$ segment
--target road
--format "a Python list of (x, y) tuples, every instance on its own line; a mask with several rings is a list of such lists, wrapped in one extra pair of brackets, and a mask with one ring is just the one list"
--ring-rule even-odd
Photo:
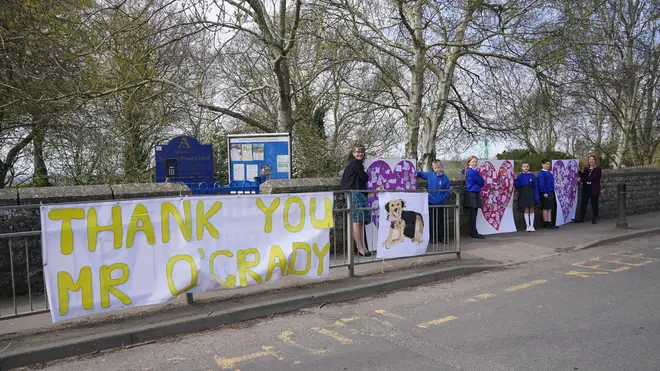
[(438, 283), (345, 303), (336, 303), (187, 336), (167, 339), (151, 344), (33, 367), (53, 371), (101, 370), (108, 371), (143, 370), (415, 370), (581, 370), (660, 370), (660, 310), (660, 239), (656, 236), (554, 257), (503, 270), (478, 274), (447, 282)]

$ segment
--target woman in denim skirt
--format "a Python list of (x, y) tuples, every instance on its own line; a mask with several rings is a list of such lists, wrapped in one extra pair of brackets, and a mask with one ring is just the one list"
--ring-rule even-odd
[[(350, 190), (357, 191), (352, 193), (353, 208), (368, 208), (367, 189), (368, 176), (364, 170), (365, 148), (363, 145), (357, 144), (353, 146), (348, 158), (348, 163), (342, 175), (340, 186), (342, 190), (346, 191)], [(370, 212), (367, 210), (353, 211), (351, 216), (352, 222), (354, 239), (357, 247), (357, 251), (360, 256), (369, 256), (372, 254), (365, 248), (364, 226), (370, 222)], [(350, 191), (347, 195), (351, 195)]]

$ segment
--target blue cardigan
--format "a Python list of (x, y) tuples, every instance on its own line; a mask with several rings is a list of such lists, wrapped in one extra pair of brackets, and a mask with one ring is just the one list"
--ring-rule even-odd
[(439, 190), (450, 189), (450, 181), (443, 171), (438, 176), (434, 171), (428, 172), (419, 171), (415, 174), (419, 177), (424, 179), (428, 181), (428, 203), (432, 205), (442, 205), (448, 197), (450, 192), (446, 192), (436, 191)]
[(538, 188), (540, 194), (549, 194), (554, 193), (554, 177), (551, 171), (541, 170), (538, 174)]
[(484, 179), (480, 174), (478, 170), (472, 168), (468, 168), (466, 178), (466, 192), (481, 192), (481, 188), (484, 184)]
[(534, 191), (535, 201), (538, 202), (539, 200), (539, 194), (537, 185), (536, 178), (533, 173), (519, 173), (515, 180), (514, 184), (517, 189), (524, 187), (533, 187)]

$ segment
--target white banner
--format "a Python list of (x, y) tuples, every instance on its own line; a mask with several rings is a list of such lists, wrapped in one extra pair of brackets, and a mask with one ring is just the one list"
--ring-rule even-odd
[(378, 229), (378, 258), (383, 259), (422, 255), (426, 252), (428, 246), (430, 225), (429, 226), (428, 193), (402, 193), (386, 192), (379, 194), (379, 209), (380, 221)]
[(333, 225), (333, 197), (331, 193), (287, 195), (241, 195), (151, 199), (100, 203), (47, 205), (41, 208), (43, 259), (48, 296), (53, 322), (119, 309), (167, 302), (184, 293), (236, 288), (278, 280), (286, 274), (309, 278), (327, 277), (329, 269), (329, 230)]

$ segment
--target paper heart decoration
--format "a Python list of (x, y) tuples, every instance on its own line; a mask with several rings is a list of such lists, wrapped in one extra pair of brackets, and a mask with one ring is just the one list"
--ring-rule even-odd
[(480, 164), (479, 171), (484, 180), (484, 185), (481, 190), (480, 194), (482, 202), (482, 213), (486, 221), (498, 231), (505, 211), (513, 197), (515, 176), (514, 173), (514, 167), (511, 161), (504, 161), (500, 166), (498, 171), (495, 167), (489, 160)]
[(571, 160), (567, 161), (557, 160), (553, 165), (552, 171), (555, 184), (555, 193), (565, 222), (568, 221), (570, 212), (576, 204), (578, 189), (578, 185), (575, 180), (578, 172), (578, 164), (576, 160)]
[[(410, 160), (400, 160), (392, 169), (386, 160), (377, 160), (370, 164), (366, 171), (369, 178), (367, 185), (368, 190), (400, 191), (403, 190), (416, 190), (416, 172), (415, 165)], [(368, 202), (370, 208), (378, 207), (378, 193), (369, 193)], [(377, 228), (378, 226), (378, 211), (372, 211), (372, 221)]]

